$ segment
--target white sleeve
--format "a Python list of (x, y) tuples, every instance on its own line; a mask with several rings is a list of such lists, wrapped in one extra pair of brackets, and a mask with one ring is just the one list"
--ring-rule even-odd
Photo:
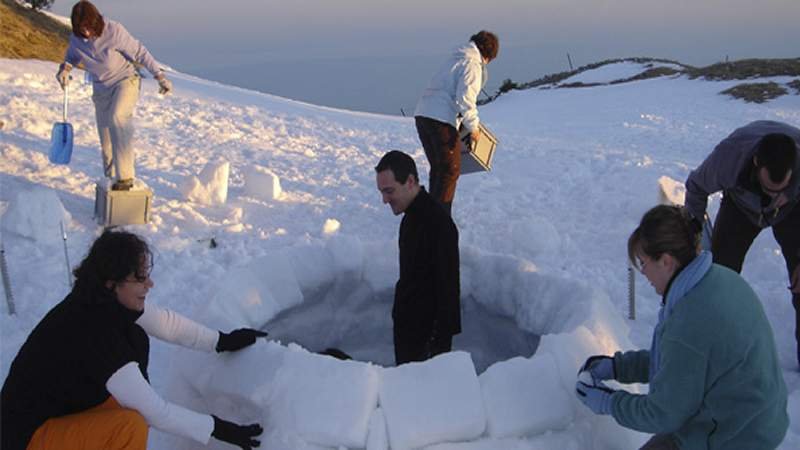
[(106, 388), (121, 406), (138, 411), (145, 419), (148, 425), (169, 433), (189, 438), (203, 444), (207, 444), (214, 429), (214, 421), (210, 415), (198, 413), (166, 401), (158, 395), (144, 378), (136, 362), (129, 362), (113, 374), (106, 383)]
[(479, 122), (477, 107), (477, 98), (481, 90), (483, 70), (479, 62), (468, 60), (463, 68), (463, 75), (457, 80), (455, 100), (456, 110), (462, 117), (462, 123), (465, 128), (470, 131), (474, 131), (478, 130)]
[(214, 352), (219, 337), (219, 333), (195, 322), (173, 311), (149, 304), (145, 308), (143, 313), (136, 322), (149, 335), (164, 341), (180, 345), (189, 348), (210, 352)]

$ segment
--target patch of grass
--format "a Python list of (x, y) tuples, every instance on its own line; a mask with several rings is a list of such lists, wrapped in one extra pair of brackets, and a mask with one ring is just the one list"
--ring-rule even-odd
[(749, 103), (763, 103), (769, 100), (779, 97), (788, 93), (787, 89), (775, 82), (769, 82), (765, 83), (743, 83), (721, 92), (721, 94), (729, 95), (734, 98), (741, 99)]
[(785, 76), (800, 76), (800, 58), (794, 58), (792, 59), (747, 59), (714, 64), (703, 68), (692, 68), (687, 71), (688, 76), (693, 79), (702, 77), (707, 80), (739, 80), (762, 77)]
[(800, 79), (796, 79), (786, 84), (791, 88), (795, 89), (795, 93), (796, 95), (800, 95)]
[(37, 59), (58, 62), (62, 62), (68, 43), (70, 29), (63, 24), (42, 13), (20, 5), (15, 0), (0, 0), (0, 57), (15, 59)]

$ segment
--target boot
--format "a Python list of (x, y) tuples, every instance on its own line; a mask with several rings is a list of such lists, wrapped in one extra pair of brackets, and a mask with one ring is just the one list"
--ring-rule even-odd
[(122, 180), (118, 180), (113, 184), (111, 189), (114, 191), (128, 191), (133, 187), (134, 181), (133, 179), (126, 179)]

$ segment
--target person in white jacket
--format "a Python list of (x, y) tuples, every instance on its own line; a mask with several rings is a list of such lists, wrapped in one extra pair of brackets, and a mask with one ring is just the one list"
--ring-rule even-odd
[(211, 437), (247, 449), (261, 445), (254, 437), (263, 433), (260, 424), (239, 425), (208, 414), (199, 413), (164, 400), (151, 387), (148, 374), (149, 336), (193, 349), (211, 352), (237, 351), (250, 345), (267, 333), (245, 328), (228, 333), (217, 332), (170, 311), (146, 302), (148, 292), (154, 285), (150, 278), (152, 255), (146, 242), (135, 234), (123, 231), (105, 231), (93, 244), (87, 256), (74, 271), (75, 281), (73, 290), (37, 324), (13, 360), (0, 394), (0, 448), (5, 450), (84, 449), (145, 450), (149, 426), (206, 444)]
[(462, 126), (469, 134), (471, 140), (477, 141), (479, 137), (479, 119), (477, 109), (477, 97), (487, 80), (486, 65), (496, 58), (499, 48), (499, 41), (495, 34), (484, 30), (473, 35), (467, 44), (457, 47), (434, 75), (419, 100), (414, 113), (417, 131), (430, 166), (429, 179), (429, 193), (450, 215), (461, 163), (461, 142), (459, 138), (459, 131)]

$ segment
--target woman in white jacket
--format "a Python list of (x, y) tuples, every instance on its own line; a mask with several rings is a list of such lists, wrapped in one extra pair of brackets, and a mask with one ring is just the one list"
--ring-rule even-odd
[(211, 437), (247, 450), (260, 445), (255, 437), (263, 432), (259, 424), (239, 425), (208, 414), (195, 412), (164, 400), (151, 387), (148, 374), (149, 336), (197, 350), (212, 352), (237, 351), (252, 344), (266, 333), (250, 329), (240, 329), (229, 333), (217, 332), (170, 311), (145, 301), (152, 284), (150, 277), (152, 258), (147, 243), (134, 234), (122, 231), (105, 231), (93, 244), (87, 256), (75, 270), (75, 285), (67, 297), (48, 312), (31, 333), (13, 361), (0, 395), (1, 449), (9, 450), (83, 449), (145, 450), (149, 426), (194, 440), (205, 445)]
[(496, 35), (487, 31), (481, 31), (470, 37), (470, 42), (455, 49), (433, 77), (418, 102), (415, 111), (416, 128), (430, 165), (429, 187), (430, 193), (445, 209), (450, 214), (458, 177), (460, 173), (461, 143), (459, 137), (459, 130), (462, 126), (469, 133), (472, 140), (477, 141), (479, 134), (479, 120), (477, 110), (477, 98), (487, 79), (486, 65), (496, 58), (499, 48), (499, 42)]

